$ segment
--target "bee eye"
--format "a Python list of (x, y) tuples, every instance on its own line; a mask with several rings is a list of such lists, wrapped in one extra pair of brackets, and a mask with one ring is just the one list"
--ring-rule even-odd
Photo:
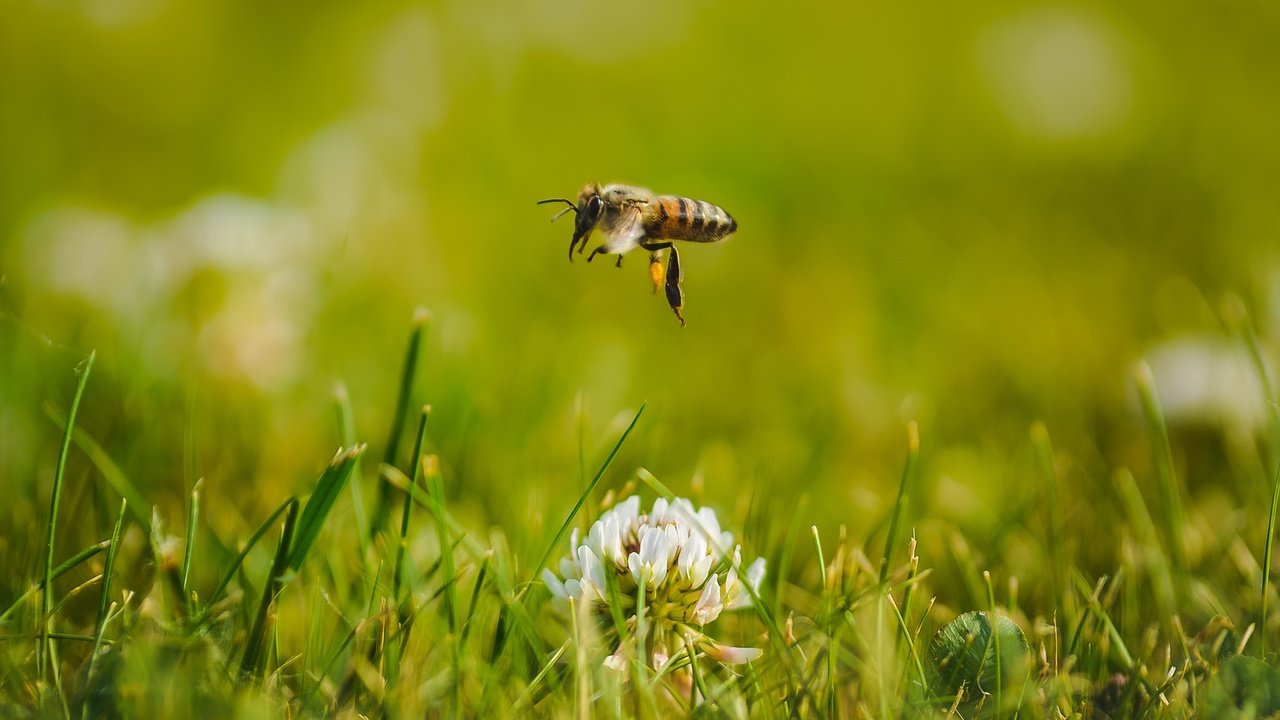
[(589, 200), (587, 206), (587, 212), (592, 218), (598, 215), (601, 209), (602, 203), (598, 196), (592, 196)]

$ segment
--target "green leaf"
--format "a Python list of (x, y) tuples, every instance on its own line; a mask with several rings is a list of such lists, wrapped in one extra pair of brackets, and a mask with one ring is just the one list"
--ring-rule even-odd
[(961, 693), (963, 703), (974, 703), (988, 693), (994, 694), (997, 686), (1006, 687), (1025, 678), (1030, 662), (1029, 647), (1023, 631), (1008, 617), (983, 611), (966, 613), (956, 618), (937, 632), (929, 647), (931, 682), (934, 698), (939, 704), (948, 705)]
[(1223, 662), (1218, 671), (1210, 680), (1205, 692), (1203, 706), (1200, 710), (1204, 717), (1219, 718), (1263, 718), (1280, 712), (1280, 668), (1274, 667), (1259, 659), (1236, 654)]
[(310, 548), (314, 543), (334, 503), (344, 487), (358, 459), (365, 450), (366, 445), (358, 445), (348, 450), (340, 450), (319, 478), (314, 491), (308, 500), (299, 520), (290, 551), (288, 562), (289, 567), (296, 571), (300, 568)]

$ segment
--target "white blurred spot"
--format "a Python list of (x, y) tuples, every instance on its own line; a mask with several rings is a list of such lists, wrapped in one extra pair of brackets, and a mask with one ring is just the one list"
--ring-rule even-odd
[(979, 59), (982, 71), (1003, 110), (1020, 130), (1029, 135), (1052, 139), (1063, 139), (1095, 135), (1115, 129), (1124, 123), (1132, 107), (1133, 78), (1123, 39), (1107, 22), (1082, 9), (1065, 6), (1044, 6), (1026, 10), (990, 28), (979, 40)]
[(126, 219), (114, 214), (84, 207), (64, 206), (55, 208), (36, 218), (29, 226), (25, 235), (25, 259), (31, 275), (44, 282), (46, 287), (61, 294), (81, 297), (91, 302), (109, 305), (117, 313), (128, 313), (135, 303), (136, 280), (132, 280), (134, 269), (134, 244), (137, 228)]
[(101, 27), (109, 29), (123, 28), (149, 20), (164, 10), (167, 3), (163, 0), (84, 0), (78, 4), (87, 19)]
[(311, 224), (305, 215), (269, 202), (255, 200), (232, 194), (221, 194), (206, 197), (175, 218), (165, 230), (170, 237), (169, 247), (175, 251), (174, 266), (184, 263), (190, 267), (209, 267), (229, 270), (246, 269), (268, 269), (301, 262), (310, 258), (315, 251)]
[[(297, 371), (303, 353), (303, 341), (319, 302), (315, 268), (329, 257), (307, 216), (289, 206), (227, 194), (205, 197), (171, 219), (139, 226), (117, 215), (75, 206), (57, 207), (32, 220), (25, 233), (22, 259), (32, 281), (58, 294), (85, 299), (112, 316), (115, 325), (134, 328), (139, 332), (141, 360), (156, 374), (179, 371), (175, 357), (196, 351), (195, 361), (214, 374), (245, 380), (265, 389), (275, 388)], [(182, 302), (192, 288), (198, 290), (212, 276), (219, 290), (204, 296), (210, 304)]]
[[(684, 39), (698, 3), (651, 0), (641, 6), (620, 6), (596, 0), (538, 0), (525, 5), (526, 27), (541, 41), (572, 57), (603, 63), (652, 53)], [(621, 85), (627, 85), (625, 79), (619, 78)]]
[(1237, 343), (1210, 336), (1187, 336), (1157, 346), (1148, 353), (1147, 361), (1152, 371), (1163, 411), (1169, 423), (1200, 422), (1223, 427), (1233, 431), (1251, 431), (1261, 427), (1265, 421), (1266, 409), (1263, 389), (1247, 351)]
[(205, 367), (213, 374), (225, 377), (246, 379), (265, 390), (286, 382), (299, 371), (302, 356), (303, 326), (299, 311), (309, 309), (301, 306), (311, 293), (311, 289), (304, 283), (300, 285), (275, 275), (265, 283), (251, 283), (231, 294), (223, 305), (199, 330), (199, 348)]
[(281, 171), (281, 195), (305, 207), (317, 226), (343, 235), (356, 228), (367, 230), (391, 219), (420, 219), (423, 199), (409, 190), (419, 184), (421, 135), (392, 113), (362, 112), (349, 115), (323, 128), (299, 144), (288, 156)]
[[(482, 45), (487, 55), (501, 68), (509, 69), (519, 62), (520, 55), (530, 47), (548, 47), (571, 58), (594, 64), (607, 64), (651, 55), (683, 41), (699, 4), (680, 0), (650, 0), (642, 5), (626, 6), (594, 0), (533, 0), (529, 2), (511, 3), (500, 0), (454, 0), (448, 9), (466, 37)], [(628, 86), (625, 78), (619, 78), (619, 91)]]

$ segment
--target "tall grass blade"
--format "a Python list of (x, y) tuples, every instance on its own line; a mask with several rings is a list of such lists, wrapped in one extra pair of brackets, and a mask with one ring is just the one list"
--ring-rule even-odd
[(881, 560), (879, 580), (882, 585), (887, 581), (894, 549), (897, 543), (897, 538), (907, 507), (910, 489), (914, 483), (914, 479), (920, 448), (919, 429), (916, 421), (910, 421), (907, 426), (908, 434), (908, 453), (900, 483), (892, 517), (886, 537), (884, 553)]
[(1055, 464), (1052, 442), (1046, 424), (1037, 421), (1031, 427), (1030, 434), (1042, 483), (1040, 498), (1046, 521), (1046, 537), (1047, 553), (1052, 566), (1050, 574), (1053, 601), (1059, 603), (1068, 603), (1070, 595), (1065, 592), (1068, 583), (1065, 552), (1063, 543), (1062, 503), (1058, 474)]
[[(51, 578), (55, 580), (110, 547), (110, 541), (102, 541), (83, 549), (57, 566), (51, 573)], [(4, 623), (10, 616), (30, 598), (45, 587), (45, 582), (43, 578), (16, 598), (0, 615), (0, 626)]]
[[(461, 640), (459, 636), (459, 610), (457, 596), (457, 578), (452, 545), (449, 538), (445, 515), (445, 501), (441, 475), (437, 469), (424, 467), (422, 471), (426, 481), (428, 491), (433, 501), (431, 508), (441, 554), (440, 559), (441, 564), (445, 613), (449, 629), (449, 636), (446, 640), (451, 644), (454, 677), (453, 682), (454, 695), (453, 716), (458, 717), (461, 709), (462, 675)], [(401, 650), (402, 654), (408, 640), (408, 632)], [(423, 458), (420, 464), (425, 465), (428, 458)], [(406, 498), (406, 506), (412, 503)]]
[(1223, 305), (1223, 315), (1227, 325), (1243, 340), (1248, 350), (1263, 396), (1267, 419), (1267, 431), (1265, 443), (1268, 452), (1267, 467), (1280, 464), (1280, 405), (1277, 401), (1274, 387), (1260, 342), (1244, 304), (1238, 296), (1230, 295), (1225, 298)]
[(110, 586), (112, 576), (121, 534), (123, 521), (127, 510), (127, 500), (122, 498), (120, 509), (109, 544), (103, 572), (101, 587), (99, 607), (96, 625), (99, 629), (105, 623), (110, 602), (109, 598)]
[(362, 444), (345, 450), (340, 449), (320, 476), (299, 518), (288, 560), (288, 566), (295, 570), (300, 569), (309, 551), (317, 538), (333, 506), (348, 480), (357, 461), (365, 450), (366, 446)]
[[(188, 582), (195, 544), (197, 523), (199, 515), (200, 499), (200, 491), (203, 479), (199, 479), (195, 483), (189, 495), (186, 532), (186, 542), (180, 578), (180, 584), (184, 604), (188, 605), (187, 615), (191, 614), (191, 595), (188, 589)], [(125, 500), (122, 509), (127, 506), (127, 500)]]
[[(94, 644), (90, 654), (84, 682), (86, 687), (92, 687), (92, 681), (103, 642), (110, 609), (113, 605), (109, 600), (111, 579), (114, 573), (114, 567), (123, 524), (127, 509), (127, 499), (122, 499), (120, 508), (112, 534), (102, 576), (99, 607), (94, 636)], [(87, 718), (89, 707), (87, 701), (82, 708), (82, 716)]]
[(1142, 544), (1146, 558), (1147, 570), (1151, 575), (1160, 617), (1168, 619), (1176, 612), (1177, 598), (1170, 567), (1159, 541), (1154, 524), (1134, 478), (1129, 471), (1122, 469), (1115, 473), (1114, 481), (1131, 527)]
[[(413, 504), (407, 496), (402, 509), (399, 539), (393, 573), (393, 599), (398, 605), (401, 600), (401, 593), (404, 556), (406, 552), (411, 519), (411, 511)], [(421, 412), (419, 425), (411, 460), (411, 473), (409, 487), (414, 488), (418, 487), (421, 474), (421, 455), (430, 408), (425, 406)], [(391, 487), (388, 483), (384, 486)]]
[[(151, 518), (149, 514), (151, 506), (133, 483), (97, 442), (83, 430), (73, 425), (73, 443), (82, 450), (106, 482), (118, 496), (127, 500), (129, 515), (149, 537), (151, 533)], [(46, 405), (44, 409), (47, 416), (62, 429), (68, 427), (67, 415), (52, 405)]]
[(245, 649), (240, 668), (241, 678), (247, 680), (257, 676), (262, 665), (264, 649), (267, 643), (267, 625), (270, 608), (283, 585), (285, 572), (288, 566), (287, 560), (298, 514), (299, 502), (294, 498), (290, 498), (286, 505), (288, 509), (274, 559), (264, 586), (263, 593), (253, 625), (245, 641)]
[(1260, 642), (1260, 657), (1266, 660), (1267, 642), (1268, 633), (1267, 629), (1269, 591), (1269, 580), (1272, 564), (1272, 557), (1277, 516), (1277, 511), (1280, 506), (1280, 466), (1278, 466), (1273, 484), (1272, 498), (1269, 512), (1262, 567), (1261, 600), (1258, 625)]
[[(363, 496), (363, 490), (361, 482), (361, 460), (357, 459), (352, 470), (355, 480), (349, 483), (351, 493), (354, 516), (360, 549), (360, 557), (364, 559), (369, 557), (370, 522)], [(339, 383), (334, 392), (334, 401), (342, 447), (354, 447), (357, 443), (355, 422), (350, 397), (345, 385)]]
[[(408, 414), (422, 341), (429, 315), (424, 308), (418, 308), (415, 312), (411, 331), (401, 371), (401, 378), (393, 417), (383, 457), (383, 464), (395, 467), (405, 423)], [(376, 508), (370, 532), (375, 533), (382, 530), (388, 519), (391, 502), (390, 488), (380, 482)]]
[(229, 567), (207, 602), (207, 606), (211, 606), (221, 600), (232, 579), (239, 573), (247, 556), (274, 523), (279, 516), (297, 504), (296, 498), (290, 497), (275, 510), (259, 527), (250, 538)]
[(645, 405), (642, 404), (628, 426), (610, 452), (592, 479), (583, 490), (573, 508), (566, 517), (553, 539), (533, 569), (532, 576), (537, 577), (555, 551), (560, 545), (577, 515), (598, 483), (613, 461), (645, 410)]
[(1182, 536), (1184, 519), (1178, 482), (1175, 472), (1169, 436), (1150, 367), (1144, 362), (1140, 362), (1135, 374), (1139, 395), (1153, 449), (1161, 503), (1161, 516), (1163, 521), (1165, 538), (1179, 600), (1186, 596), (1188, 584), (1186, 559)]
[[(43, 577), (42, 606), (43, 610), (41, 647), (39, 665), (40, 677), (44, 677), (51, 662), (52, 644), (50, 638), (53, 620), (51, 615), (53, 590), (52, 585), (54, 564), (53, 560), (60, 500), (75, 419), (97, 351), (91, 351), (89, 355), (77, 369), (78, 381), (64, 430), (54, 477), (47, 528)], [(54, 673), (59, 672), (55, 666)]]

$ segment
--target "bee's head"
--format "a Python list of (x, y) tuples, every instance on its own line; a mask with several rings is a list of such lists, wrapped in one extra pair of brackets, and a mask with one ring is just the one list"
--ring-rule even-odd
[(575, 247), (580, 243), (585, 248), (587, 238), (601, 218), (604, 208), (600, 186), (596, 183), (589, 183), (580, 191), (577, 205), (565, 198), (555, 198), (539, 201), (539, 204), (554, 203), (564, 203), (567, 207), (552, 218), (553, 221), (568, 212), (572, 211), (576, 213), (576, 218), (574, 234), (571, 241), (569, 253), (571, 259)]
[(603, 204), (599, 184), (591, 183), (583, 187), (578, 196), (577, 213), (573, 244), (577, 244), (580, 240), (585, 247), (587, 238), (598, 222), (603, 212)]

